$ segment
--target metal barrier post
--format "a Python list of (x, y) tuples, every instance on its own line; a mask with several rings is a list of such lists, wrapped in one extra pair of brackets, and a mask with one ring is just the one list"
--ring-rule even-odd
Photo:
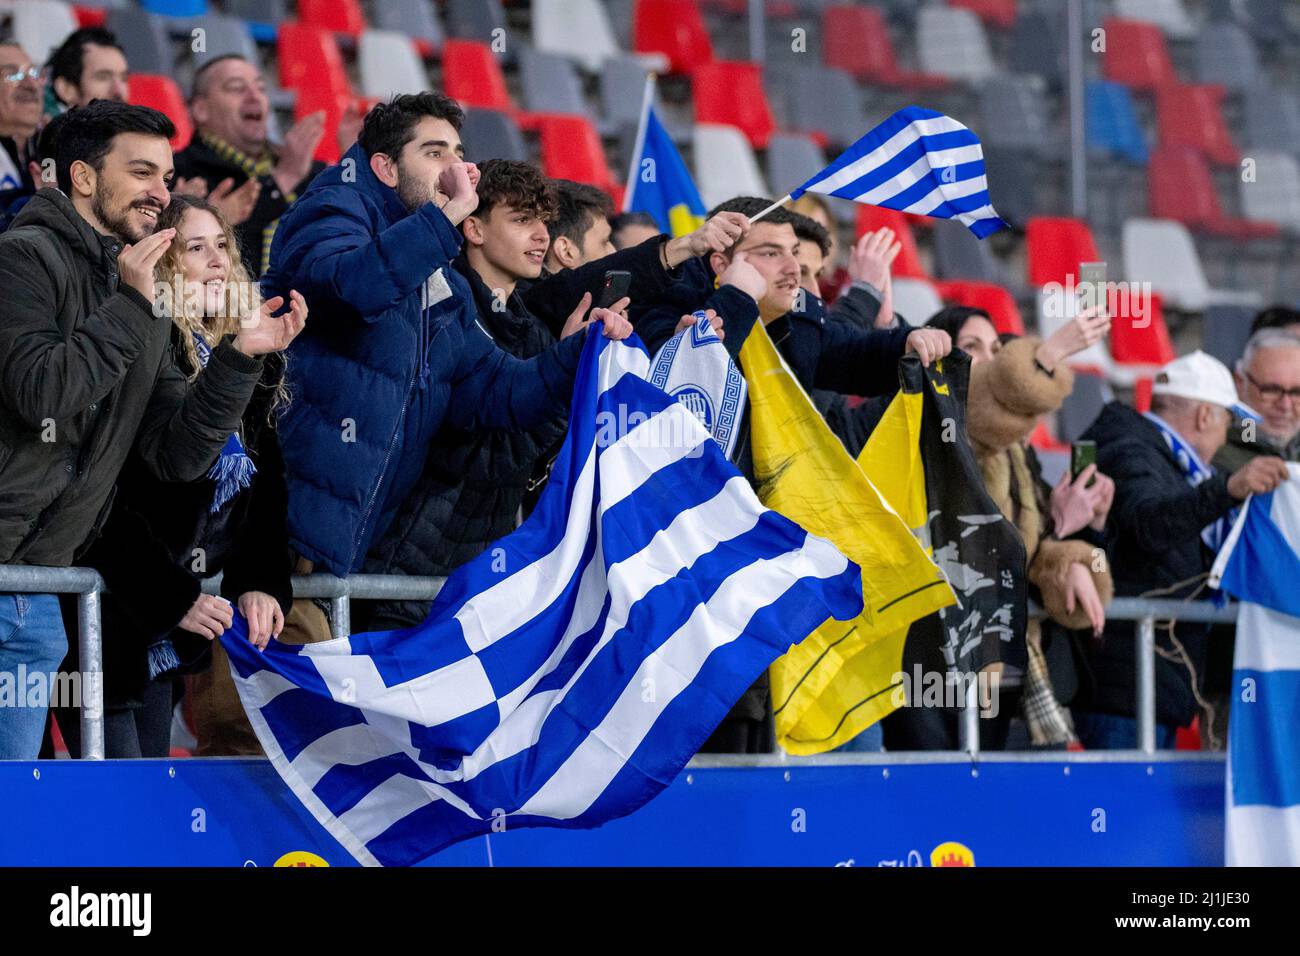
[(964, 700), (960, 716), (959, 735), (959, 744), (961, 749), (973, 757), (980, 753), (978, 682), (978, 674), (970, 674), (971, 680), (964, 686)]
[(102, 666), (102, 633), (100, 599), (102, 591), (97, 587), (78, 595), (78, 643), (81, 679), (80, 723), (81, 727), (81, 759), (105, 760), (104, 689)]
[(1136, 631), (1135, 651), (1136, 681), (1137, 739), (1138, 747), (1143, 753), (1151, 754), (1155, 752), (1155, 617), (1148, 614), (1140, 619)]
[(350, 598), (346, 592), (331, 598), (331, 631), (335, 638), (348, 637), (351, 631), (350, 616)]

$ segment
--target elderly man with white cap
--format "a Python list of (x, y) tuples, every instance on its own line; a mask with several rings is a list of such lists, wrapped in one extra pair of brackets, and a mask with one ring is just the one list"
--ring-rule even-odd
[[(1252, 494), (1270, 491), (1287, 478), (1286, 462), (1276, 456), (1257, 456), (1229, 476), (1218, 472), (1209, 464), (1224, 444), (1234, 415), (1258, 419), (1257, 413), (1239, 403), (1232, 375), (1219, 360), (1197, 350), (1166, 365), (1155, 377), (1151, 411), (1145, 414), (1116, 401), (1107, 405), (1082, 438), (1097, 442), (1097, 468), (1112, 477), (1116, 487), (1106, 532), (1116, 596), (1187, 597), (1199, 590), (1228, 529), (1233, 510)], [(1101, 641), (1087, 649), (1088, 665), (1074, 707), (1076, 728), (1086, 748), (1124, 749), (1137, 747), (1134, 622), (1109, 620)], [(1171, 638), (1167, 628), (1157, 630), (1156, 689), (1157, 747), (1173, 747), (1177, 728), (1187, 726), (1199, 712), (1198, 699), (1205, 664), (1208, 627), (1180, 622)]]

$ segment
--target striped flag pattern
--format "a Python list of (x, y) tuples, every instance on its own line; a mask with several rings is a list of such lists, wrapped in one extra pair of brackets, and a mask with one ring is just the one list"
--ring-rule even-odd
[(932, 110), (911, 106), (899, 110), (846, 149), (834, 162), (789, 194), (792, 200), (812, 192), (936, 218), (958, 219), (980, 239), (1007, 226), (991, 206), (981, 144), (975, 134), (958, 121)]
[(522, 527), (452, 574), (422, 626), (401, 631), (366, 633), (306, 646), (271, 644), (263, 654), (246, 643), (242, 619), (222, 637), (241, 698), (263, 747), (288, 786), (339, 842), (364, 864), (412, 865), (460, 838), (528, 826), (592, 827), (637, 809), (669, 784), (735, 702), (773, 660), (831, 616), (845, 620), (862, 612), (860, 569), (832, 546), (762, 505), (691, 411), (645, 380), (650, 362), (640, 342), (613, 343), (592, 330), (578, 370), (568, 436), (539, 507)]

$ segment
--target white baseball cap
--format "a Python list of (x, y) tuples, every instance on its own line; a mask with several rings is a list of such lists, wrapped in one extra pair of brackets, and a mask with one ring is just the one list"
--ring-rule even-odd
[(1156, 375), (1152, 389), (1152, 395), (1169, 395), (1222, 406), (1242, 418), (1261, 419), (1260, 415), (1239, 400), (1232, 374), (1222, 362), (1199, 349), (1166, 364)]

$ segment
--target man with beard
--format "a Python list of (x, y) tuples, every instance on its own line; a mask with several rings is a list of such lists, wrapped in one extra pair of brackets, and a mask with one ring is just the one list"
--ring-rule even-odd
[(68, 108), (88, 105), (93, 99), (105, 99), (126, 102), (129, 94), (129, 70), (126, 57), (114, 34), (101, 27), (84, 27), (73, 32), (50, 54), (48, 65), (51, 90), (59, 105)]
[[(574, 336), (524, 361), (499, 348), (478, 317), (474, 296), (464, 276), (450, 265), (461, 251), (460, 224), (477, 209), (478, 169), (462, 159), (460, 106), (440, 92), (398, 96), (368, 112), (359, 139), (338, 164), (324, 171), (280, 222), (263, 288), (269, 296), (291, 287), (301, 288), (313, 311), (309, 325), (290, 350), (287, 375), (293, 399), (280, 423), (289, 492), (289, 535), (299, 573), (320, 570), (342, 575), (358, 570), (372, 542), (381, 537), (418, 478), (432, 438), (445, 421), (462, 430), (492, 429), (518, 432), (541, 425), (567, 410), (584, 336)], [(604, 324), (604, 335), (621, 339), (631, 332), (625, 318), (609, 313)]]
[[(68, 566), (90, 546), (107, 516), (117, 475), (131, 450), (161, 480), (188, 481), (202, 477), (229, 439), (262, 372), (262, 354), (281, 349), (303, 324), (301, 298), (284, 318), (269, 317), (280, 302), (268, 302), (256, 321), (220, 343), (192, 387), (172, 362), (170, 320), (153, 309), (154, 267), (173, 238), (174, 230), (154, 231), (159, 214), (169, 201), (172, 123), (156, 110), (101, 100), (66, 115), (54, 149), (58, 187), (39, 190), (0, 240), (0, 471), (0, 564)], [(12, 683), (23, 672), (53, 672), (65, 655), (66, 639), (54, 594), (1, 594), (0, 607), (0, 679)], [(32, 759), (38, 754), (45, 707), (0, 708), (0, 759)]]

